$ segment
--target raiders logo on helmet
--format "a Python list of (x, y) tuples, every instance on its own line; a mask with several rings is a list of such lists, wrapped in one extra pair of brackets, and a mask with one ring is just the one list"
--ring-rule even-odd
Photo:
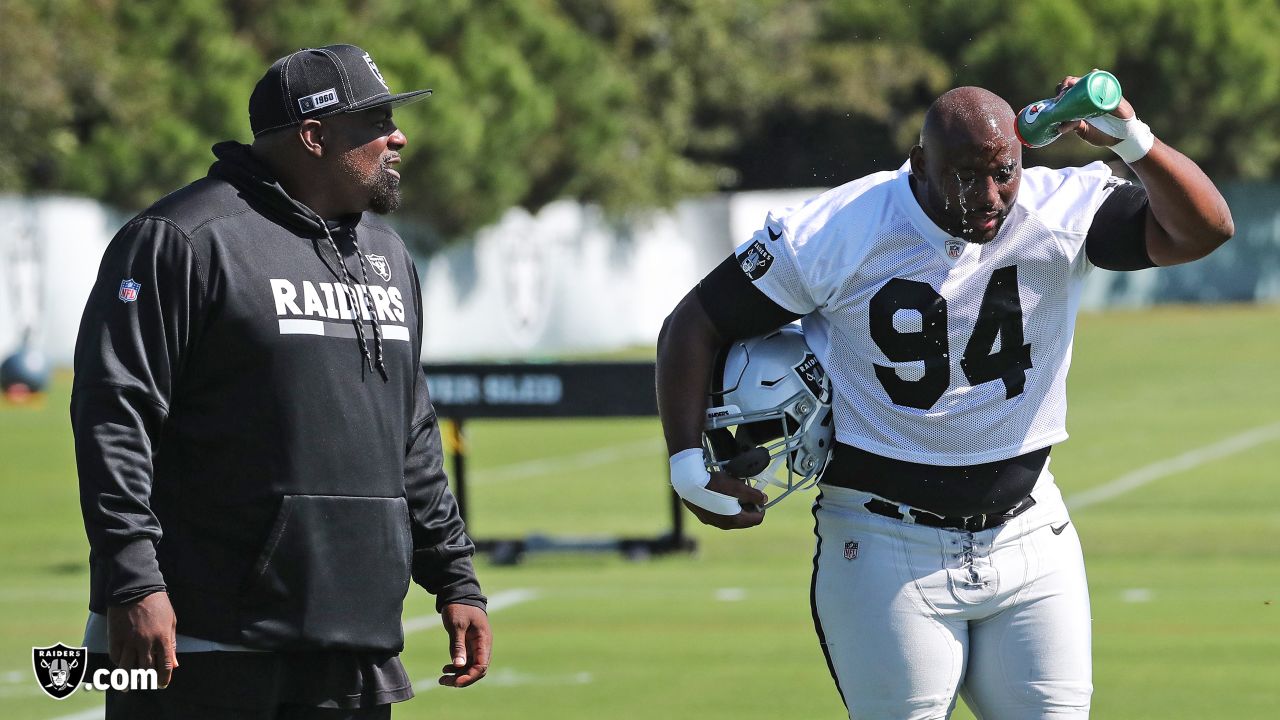
[(806, 352), (803, 361), (793, 368), (797, 374), (813, 394), (822, 403), (829, 403), (831, 399), (831, 391), (830, 384), (826, 379), (825, 371), (811, 352)]

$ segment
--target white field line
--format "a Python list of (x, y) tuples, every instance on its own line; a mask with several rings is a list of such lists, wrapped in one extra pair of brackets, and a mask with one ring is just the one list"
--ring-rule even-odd
[[(536, 591), (531, 589), (513, 589), (496, 593), (489, 598), (487, 610), (490, 614), (535, 599), (540, 594)], [(406, 635), (428, 629), (443, 629), (437, 613), (406, 619), (403, 623), (404, 632)]]
[[(515, 589), (496, 593), (488, 601), (488, 609), (490, 613), (535, 599), (538, 595), (537, 591), (530, 589)], [(404, 620), (404, 634), (435, 628), (441, 628), (438, 613)], [(50, 720), (103, 720), (105, 712), (104, 708), (97, 708), (54, 718)], [(428, 682), (435, 683), (433, 679), (429, 681), (420, 681), (423, 688), (429, 687)], [(590, 682), (589, 676), (585, 681), (579, 680), (579, 682)]]
[(50, 720), (102, 720), (105, 716), (105, 707), (99, 707), (67, 715), (59, 716)]
[[(570, 673), (548, 674), (525, 673), (509, 668), (502, 668), (486, 675), (483, 687), (508, 687), (526, 685), (549, 686), (568, 686), (589, 684), (594, 681), (594, 676), (589, 672), (583, 671)], [(419, 693), (440, 687), (436, 678), (424, 678), (412, 683), (415, 692)]]
[(1105, 502), (1162, 478), (1189, 470), (1204, 464), (1236, 454), (1266, 443), (1280, 439), (1280, 423), (1272, 423), (1232, 436), (1213, 444), (1190, 450), (1180, 455), (1156, 462), (1125, 474), (1100, 486), (1068, 496), (1065, 501), (1070, 510), (1078, 510)]
[(42, 694), (40, 689), (36, 686), (33, 673), (26, 684), (18, 685), (11, 685), (0, 687), (0, 699), (28, 696), (39, 696)]
[[(496, 593), (489, 598), (487, 610), (491, 614), (502, 609), (535, 599), (539, 594), (536, 590), (528, 589), (514, 589)], [(412, 618), (404, 622), (404, 631), (406, 635), (421, 630), (435, 628), (442, 628), (438, 613), (425, 616)], [(411, 683), (416, 691), (425, 691), (437, 686), (436, 678), (425, 678)], [(591, 682), (589, 677), (581, 682)]]
[(0, 602), (76, 602), (87, 603), (88, 595), (87, 581), (84, 587), (76, 588), (8, 588), (0, 589)]
[(0, 698), (17, 697), (27, 695), (38, 695), (42, 693), (34, 682), (35, 678), (33, 671), (8, 671), (0, 674)]
[(653, 457), (655, 465), (662, 459), (663, 445), (661, 438), (654, 438), (613, 445), (573, 454), (514, 463), (471, 472), (469, 480), (479, 484), (488, 484), (592, 468), (624, 460)]

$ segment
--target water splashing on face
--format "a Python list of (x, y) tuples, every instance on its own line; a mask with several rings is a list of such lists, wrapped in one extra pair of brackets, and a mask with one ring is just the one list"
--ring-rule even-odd
[(965, 204), (965, 197), (973, 188), (977, 179), (963, 180), (958, 172), (954, 173), (958, 192), (958, 201), (961, 212), (961, 230), (962, 234), (969, 235), (973, 234), (974, 229), (968, 225), (968, 209)]

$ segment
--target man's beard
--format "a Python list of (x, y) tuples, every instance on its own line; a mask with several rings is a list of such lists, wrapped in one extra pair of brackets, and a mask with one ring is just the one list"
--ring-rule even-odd
[(401, 201), (401, 196), (399, 188), (399, 179), (383, 168), (378, 174), (371, 189), (371, 195), (369, 205), (370, 210), (377, 214), (389, 214), (398, 209)]

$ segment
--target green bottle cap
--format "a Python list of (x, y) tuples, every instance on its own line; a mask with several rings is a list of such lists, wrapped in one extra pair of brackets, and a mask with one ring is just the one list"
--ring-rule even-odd
[(1096, 70), (1083, 77), (1080, 82), (1086, 83), (1088, 95), (1092, 106), (1101, 112), (1090, 116), (1095, 117), (1099, 114), (1107, 113), (1116, 108), (1121, 103), (1122, 93), (1120, 84), (1116, 77), (1107, 71)]
[(1059, 97), (1042, 100), (1027, 106), (1017, 115), (1016, 128), (1020, 140), (1029, 147), (1040, 147), (1050, 144), (1060, 136), (1057, 130), (1058, 124), (1099, 116), (1114, 110), (1123, 98), (1119, 81), (1110, 72), (1095, 70), (1080, 79)]

